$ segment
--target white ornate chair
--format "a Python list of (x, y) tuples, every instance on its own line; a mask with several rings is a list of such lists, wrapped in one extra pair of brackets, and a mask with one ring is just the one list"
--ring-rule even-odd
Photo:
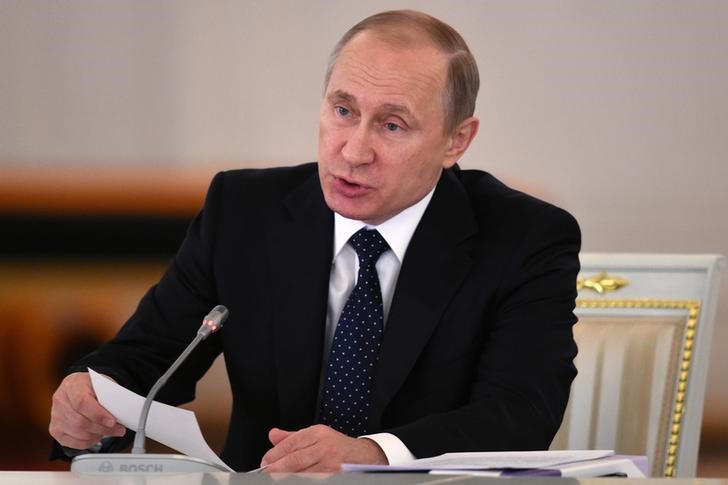
[(726, 260), (718, 255), (581, 254), (582, 267), (577, 284), (579, 290), (576, 311), (579, 321), (575, 328), (575, 337), (580, 350), (575, 362), (579, 373), (572, 386), (572, 392), (563, 423), (550, 449), (613, 449), (619, 454), (648, 455), (651, 476), (690, 477), (695, 475), (709, 353), (718, 296), (720, 272)]

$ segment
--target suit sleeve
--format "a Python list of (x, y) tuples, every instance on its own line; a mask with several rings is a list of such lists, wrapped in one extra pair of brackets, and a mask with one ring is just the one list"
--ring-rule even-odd
[(487, 311), (483, 312), (482, 326), (488, 330), (478, 354), (474, 378), (464, 405), (452, 410), (427, 416), (402, 426), (386, 430), (398, 436), (417, 458), (455, 451), (537, 450), (547, 448), (560, 425), (567, 402), (571, 383), (577, 372), (572, 362), (577, 352), (571, 329), (577, 318), (573, 315), (576, 293), (575, 283), (579, 267), (580, 232), (576, 222), (567, 212), (544, 204), (530, 221), (520, 240), (514, 242), (511, 252), (503, 255), (505, 262), (498, 291)]
[[(184, 241), (160, 282), (146, 293), (135, 312), (113, 339), (77, 363), (70, 371), (84, 371), (89, 367), (113, 377), (122, 384), (140, 394), (145, 394), (194, 337), (204, 315), (218, 303), (214, 271), (215, 236), (218, 224), (218, 208), (223, 188), (223, 174), (218, 174), (213, 180), (203, 209), (192, 222)], [(158, 399), (173, 405), (193, 400), (195, 384), (204, 374), (220, 351), (219, 334), (213, 334), (196, 349), (160, 392)]]

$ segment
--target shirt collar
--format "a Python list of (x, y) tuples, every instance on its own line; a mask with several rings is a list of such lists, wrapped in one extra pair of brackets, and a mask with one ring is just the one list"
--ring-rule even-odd
[(369, 225), (361, 221), (346, 218), (334, 212), (334, 251), (333, 258), (335, 259), (341, 250), (351, 237), (355, 233), (363, 227), (378, 230), (389, 246), (401, 264), (412, 236), (428, 205), (434, 193), (435, 187), (418, 202), (380, 224), (376, 226)]

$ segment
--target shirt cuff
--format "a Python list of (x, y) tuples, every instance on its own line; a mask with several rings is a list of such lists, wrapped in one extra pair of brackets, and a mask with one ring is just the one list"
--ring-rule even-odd
[(390, 433), (376, 433), (374, 434), (361, 436), (358, 438), (366, 438), (375, 442), (383, 451), (388, 461), (388, 465), (395, 465), (416, 459), (415, 457), (399, 438)]

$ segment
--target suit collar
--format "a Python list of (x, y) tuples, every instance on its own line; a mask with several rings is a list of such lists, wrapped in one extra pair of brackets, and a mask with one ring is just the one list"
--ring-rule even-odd
[(472, 266), (470, 251), (472, 243), (471, 236), (476, 233), (477, 227), (466, 191), (457, 178), (453, 170), (446, 170), (441, 177), (432, 199), (412, 238), (401, 268), (391, 306), (378, 364), (371, 418), (376, 429), (380, 426), (382, 413), (407, 377), (441, 318), (451, 299)]
[(281, 421), (280, 426), (295, 430), (310, 425), (315, 415), (321, 368), (329, 277), (330, 273), (333, 235), (333, 212), (326, 206), (320, 186), (318, 176), (314, 175), (291, 192), (271, 219), (268, 232), (271, 289), (275, 292), (272, 311), (275, 336), (275, 356)]

